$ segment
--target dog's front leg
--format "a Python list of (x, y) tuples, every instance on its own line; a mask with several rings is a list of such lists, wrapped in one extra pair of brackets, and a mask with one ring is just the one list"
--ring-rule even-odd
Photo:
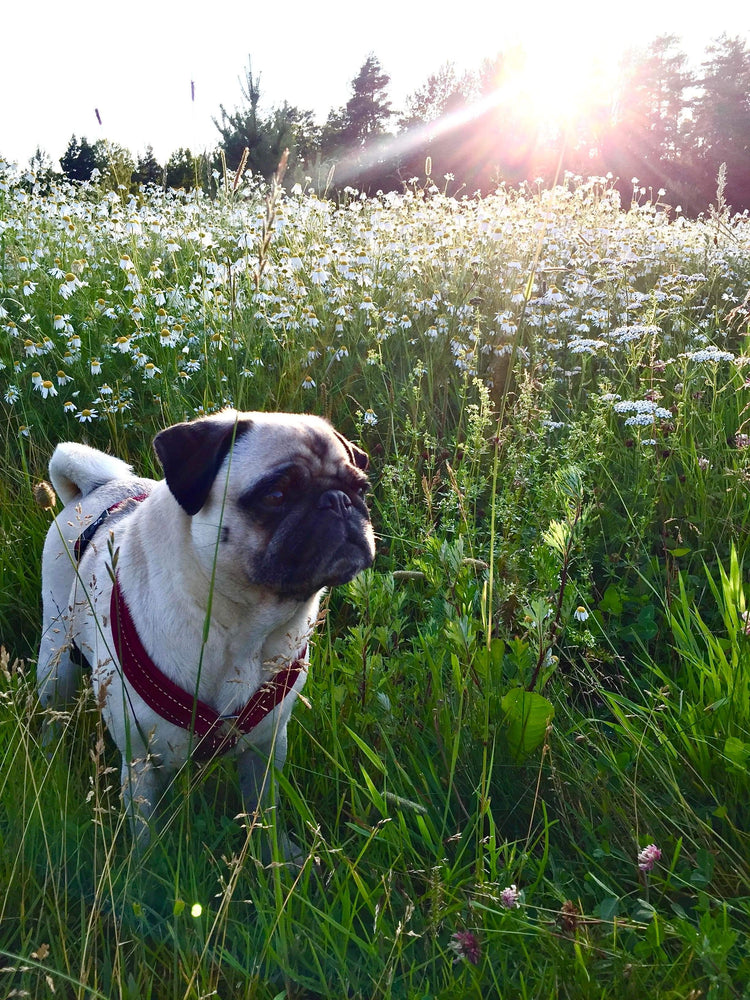
[(275, 739), (270, 747), (251, 747), (242, 752), (238, 758), (238, 769), (243, 803), (246, 813), (250, 816), (276, 804), (276, 784), (274, 771), (283, 769), (287, 751), (287, 740), (285, 728), (275, 734)]
[[(262, 748), (250, 748), (241, 753), (237, 762), (241, 791), (245, 813), (251, 821), (256, 817), (262, 821), (263, 812), (276, 806), (277, 799), (275, 774), (283, 768), (287, 752), (286, 727), (277, 732), (272, 746), (264, 753)], [(277, 840), (280, 852), (289, 863), (298, 861), (302, 853), (300, 849), (289, 837), (278, 821), (276, 827)], [(263, 857), (269, 856), (269, 851), (264, 846)]]

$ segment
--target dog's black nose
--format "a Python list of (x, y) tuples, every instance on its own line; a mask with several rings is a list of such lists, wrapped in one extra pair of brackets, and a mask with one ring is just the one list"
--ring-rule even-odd
[(317, 506), (319, 510), (332, 510), (341, 517), (346, 517), (352, 505), (350, 498), (341, 490), (332, 489), (325, 492), (320, 496)]

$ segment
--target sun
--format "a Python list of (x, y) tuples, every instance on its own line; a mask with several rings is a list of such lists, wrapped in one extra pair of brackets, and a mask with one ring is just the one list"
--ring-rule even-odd
[(530, 126), (538, 126), (545, 132), (570, 132), (587, 123), (611, 106), (616, 91), (619, 59), (614, 50), (603, 51), (601, 45), (589, 44), (580, 36), (575, 41), (536, 43), (532, 46), (516, 46), (502, 61), (494, 97), (500, 105), (511, 101), (517, 114), (525, 118)]

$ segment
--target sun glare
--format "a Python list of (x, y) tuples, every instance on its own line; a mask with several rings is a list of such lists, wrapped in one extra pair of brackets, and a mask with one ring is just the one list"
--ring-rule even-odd
[(554, 131), (567, 131), (575, 128), (576, 124), (585, 122), (611, 104), (616, 84), (618, 59), (614, 53), (604, 54), (592, 44), (589, 48), (579, 39), (575, 45), (563, 42), (553, 46), (538, 46), (530, 50), (519, 49), (508, 61), (498, 82), (497, 101), (501, 102), (511, 97), (529, 122)]

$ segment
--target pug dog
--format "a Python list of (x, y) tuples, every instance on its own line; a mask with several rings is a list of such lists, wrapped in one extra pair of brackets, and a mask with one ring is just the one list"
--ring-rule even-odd
[(157, 434), (153, 445), (165, 476), (161, 482), (137, 477), (124, 461), (79, 443), (58, 444), (49, 464), (51, 482), (65, 506), (49, 528), (43, 552), (43, 632), (38, 660), (38, 691), (43, 707), (68, 704), (78, 691), (81, 663), (89, 664), (94, 691), (106, 725), (122, 756), (122, 794), (138, 842), (148, 843), (151, 816), (171, 779), (190, 757), (203, 762), (223, 753), (236, 757), (245, 812), (252, 815), (275, 801), (273, 773), (284, 765), (287, 747), (286, 729), (293, 705), (306, 680), (309, 642), (324, 589), (349, 581), (374, 562), (374, 535), (365, 500), (367, 455), (316, 416), (224, 410), (218, 414), (171, 426)]

